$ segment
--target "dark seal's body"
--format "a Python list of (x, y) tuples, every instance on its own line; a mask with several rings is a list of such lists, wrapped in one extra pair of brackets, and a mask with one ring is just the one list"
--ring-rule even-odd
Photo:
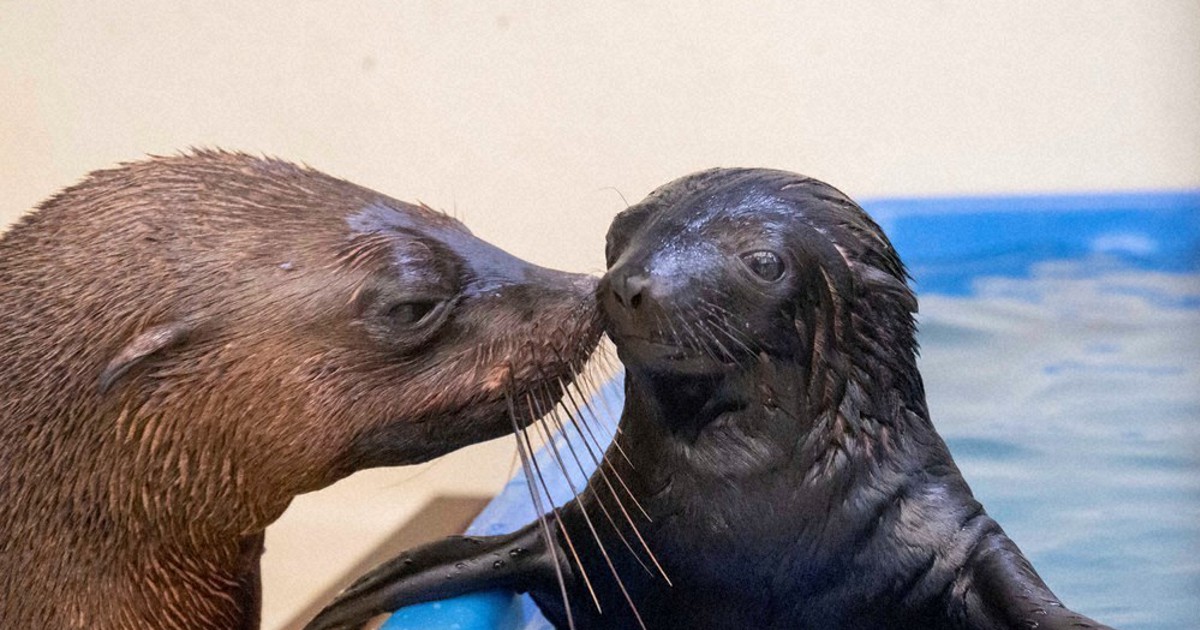
[[(902, 264), (880, 228), (850, 199), (826, 184), (785, 172), (761, 170), (713, 170), (674, 181), (618, 216), (608, 234), (608, 271), (598, 291), (609, 332), (626, 367), (625, 404), (616, 441), (584, 492), (553, 515), (554, 536), (547, 545), (535, 524), (508, 536), (469, 542), (453, 539), (415, 550), (379, 568), (346, 592), (312, 626), (354, 625), (385, 609), (438, 596), (496, 586), (528, 591), (559, 629), (570, 625), (555, 576), (562, 571), (575, 628), (938, 629), (1105, 628), (1063, 607), (1009, 538), (975, 499), (929, 419), (916, 362), (915, 301)], [(619, 476), (648, 517), (626, 504), (638, 528), (617, 517), (615, 528), (600, 514), (622, 512), (609, 485)], [(451, 580), (433, 580), (457, 566)], [(637, 543), (639, 532), (654, 559)], [(592, 605), (592, 589), (604, 612)]]
[(472, 442), (501, 435), (530, 418), (510, 418), (510, 397), (555, 400), (600, 335), (593, 296), (595, 281), (531, 266), (479, 240), (452, 218), (289, 163), (220, 152), (202, 152), (99, 171), (46, 202), (11, 228), (0, 242), (0, 625), (8, 628), (256, 628), (259, 610), (258, 570), (263, 532), (297, 494), (320, 488), (360, 468), (420, 462)]

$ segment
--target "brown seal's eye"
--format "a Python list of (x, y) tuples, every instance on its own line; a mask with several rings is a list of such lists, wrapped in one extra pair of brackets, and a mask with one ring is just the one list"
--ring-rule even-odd
[(388, 309), (387, 316), (397, 323), (403, 325), (414, 325), (430, 318), (430, 315), (443, 303), (435, 301), (414, 301), (410, 302), (399, 302)]
[(762, 250), (746, 253), (741, 256), (742, 260), (752, 272), (764, 280), (771, 281), (778, 280), (783, 276), (784, 268), (783, 262), (778, 255), (769, 251)]

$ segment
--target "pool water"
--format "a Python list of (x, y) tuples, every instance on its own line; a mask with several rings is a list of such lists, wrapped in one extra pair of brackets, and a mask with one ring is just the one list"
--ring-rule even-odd
[(976, 495), (1029, 557), (1049, 585), (1068, 606), (1120, 628), (1200, 628), (1200, 451), (1200, 310), (1186, 303), (1200, 297), (1200, 276), (1140, 272), (1087, 260), (1039, 266), (1028, 279), (980, 278), (971, 296), (927, 296), (922, 309), (923, 370), (932, 417)]
[[(913, 274), (920, 299), (921, 364), (932, 418), (978, 498), (1028, 556), (1048, 584), (1068, 606), (1111, 625), (1129, 629), (1190, 629), (1200, 627), (1200, 192), (1089, 197), (1026, 197), (879, 201), (863, 204), (888, 232)], [(387, 628), (548, 628), (530, 601), (492, 593), (406, 609), (417, 625), (394, 618)], [(534, 518), (523, 476), (518, 475), (472, 526), (472, 533), (488, 534), (510, 531)], [(504, 610), (507, 621), (480, 626), (455, 622), (455, 610)], [(618, 381), (605, 388), (597, 409), (620, 409)], [(555, 501), (570, 500), (566, 482), (554, 483)], [(550, 473), (555, 464), (542, 452), (543, 471)]]

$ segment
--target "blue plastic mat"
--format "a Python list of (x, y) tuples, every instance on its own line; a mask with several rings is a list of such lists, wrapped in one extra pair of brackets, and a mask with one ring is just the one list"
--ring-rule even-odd
[[(1200, 291), (1200, 191), (1079, 196), (1038, 196), (878, 200), (862, 204), (886, 231), (913, 274), (922, 305), (923, 364), (934, 419), (977, 495), (1033, 560), (1037, 568), (1068, 605), (1122, 628), (1200, 628), (1200, 567), (1189, 561), (1200, 542), (1200, 483), (1200, 441), (1194, 428), (1200, 419), (1200, 382), (1193, 364)], [(1096, 445), (1097, 469), (1042, 447), (1044, 437), (1022, 441), (1014, 432), (1036, 434), (1036, 427), (1008, 427), (938, 391), (938, 385), (976, 367), (938, 368), (938, 350), (990, 333), (965, 329), (974, 321), (990, 319), (999, 309), (1009, 318), (1033, 318), (1023, 334), (1053, 329), (1036, 309), (1051, 309), (1044, 286), (1059, 293), (1081, 287), (1100, 295), (1080, 302), (1086, 313), (1056, 312), (1055, 317), (1085, 317), (1107, 307), (1161, 309), (1167, 316), (1144, 319), (1158, 327), (1145, 335), (1176, 335), (1182, 354), (1150, 344), (1149, 356), (1120, 356), (1121, 328), (1110, 321), (1114, 343), (1088, 342), (1079, 355), (1037, 358), (1045, 385), (1023, 408), (1072, 406), (1052, 398), (1055, 389), (1120, 375), (1117, 387), (1139, 377), (1150, 379), (1135, 392), (1143, 397), (1129, 417), (1117, 416), (1119, 401), (1087, 418), (1048, 419), (1045, 423), (1062, 422), (1055, 435), (1077, 431), (1074, 445)], [(549, 627), (528, 598), (493, 592), (411, 607), (389, 620), (387, 629), (525, 630)], [(469, 533), (488, 535), (513, 531), (535, 518), (524, 475), (518, 474), (474, 522)], [(573, 493), (546, 449), (536, 455), (557, 504), (569, 501)], [(621, 406), (621, 387), (616, 381), (602, 391), (595, 407), (602, 420), (591, 424), (612, 429)], [(1088, 489), (1054, 487), (1056, 478), (1095, 475)], [(1060, 516), (1087, 523), (1076, 528), (1065, 519), (1049, 537), (1046, 522)], [(1108, 534), (1094, 531), (1097, 519), (1125, 524)], [(594, 466), (587, 465), (570, 479), (579, 489)], [(1159, 424), (1139, 424), (1139, 414), (1154, 414)], [(966, 304), (968, 309), (957, 321), (950, 312)], [(974, 397), (992, 406), (989, 389)], [(1103, 434), (1106, 419), (1123, 423)], [(1141, 500), (1143, 513), (1132, 512), (1131, 503)], [(1074, 468), (1052, 469), (1056, 459)], [(1021, 327), (995, 324), (999, 332)], [(1155, 382), (1172, 391), (1153, 392)]]

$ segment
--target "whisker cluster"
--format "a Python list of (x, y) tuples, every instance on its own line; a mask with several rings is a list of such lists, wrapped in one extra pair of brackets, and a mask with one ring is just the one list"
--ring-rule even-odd
[(653, 313), (660, 343), (676, 346), (683, 350), (702, 355), (718, 363), (734, 363), (747, 356), (755, 356), (758, 352), (755, 348), (758, 344), (741, 329), (737, 316), (719, 303), (712, 300), (704, 300), (691, 304), (677, 305), (679, 314)]
[[(621, 446), (616, 417), (602, 393), (603, 387), (621, 372), (611, 344), (604, 339), (587, 364), (575, 370), (569, 379), (542, 380), (539, 388), (523, 394), (524, 420), (519, 415), (515, 392), (507, 392), (508, 404), (519, 456), (529, 492), (554, 560), (568, 626), (575, 627), (565, 579), (551, 534), (552, 527), (547, 516), (551, 514), (598, 612), (602, 611), (601, 603), (555, 500), (541, 463), (535, 455), (535, 438), (540, 438), (550, 459), (558, 468), (573, 495), (590, 494), (603, 517), (598, 522), (582, 502), (576, 503), (585, 524), (618, 587), (639, 625), (646, 628), (602, 537), (600, 527), (608, 526), (624, 548), (649, 575), (659, 575), (670, 584), (667, 574), (638, 529), (635, 515), (649, 523), (651, 518), (608, 457), (609, 452), (615, 453), (632, 467), (632, 462)], [(637, 541), (636, 548), (624, 533), (622, 522), (629, 527)], [(585, 459), (595, 466), (592, 483), (587, 483), (589, 474)], [(604, 412), (598, 412), (591, 403), (597, 400)], [(610, 498), (616, 508), (616, 515), (604, 498)], [(628, 499), (635, 507), (633, 512), (625, 505)], [(582, 476), (582, 486), (572, 472)], [(611, 450), (605, 442), (612, 437)], [(529, 420), (533, 429), (522, 424)]]
[[(610, 457), (620, 457), (630, 470), (637, 471), (622, 445), (618, 419), (603, 393), (604, 386), (624, 370), (615, 356), (615, 347), (605, 337), (586, 364), (573, 369), (571, 378), (543, 379), (536, 389), (520, 394), (524, 400), (513, 400), (519, 394), (508, 392), (508, 404), (522, 466), (532, 501), (556, 564), (559, 560), (551, 536), (550, 513), (598, 613), (602, 611), (601, 603), (573, 540), (551, 491), (541, 462), (535, 456), (535, 444), (539, 439), (552, 465), (557, 467), (574, 497), (587, 493), (595, 501), (575, 503), (596, 546), (639, 626), (645, 628), (635, 602), (626, 588), (610, 550), (602, 540), (601, 527), (611, 528), (621, 546), (648, 575), (672, 582), (642, 534), (637, 521), (653, 522), (650, 515), (642, 506)], [(703, 301), (681, 311), (679, 318), (656, 312), (655, 319), (660, 340), (720, 362), (731, 363), (755, 354), (755, 342), (739, 329), (735, 315), (714, 301)], [(575, 627), (562, 567), (555, 565), (569, 628)], [(594, 503), (600, 514), (590, 514), (587, 505)], [(590, 476), (586, 460), (595, 466)], [(518, 408), (529, 415), (518, 418)], [(634, 541), (623, 530), (627, 525)], [(582, 485), (573, 474), (582, 475)]]
[[(539, 439), (551, 463), (556, 466), (574, 496), (589, 493), (601, 515), (589, 514), (586, 501), (576, 503), (587, 529), (639, 626), (645, 626), (613, 560), (612, 552), (601, 539), (600, 527), (610, 527), (626, 551), (644, 571), (671, 584), (671, 579), (638, 528), (637, 520), (653, 521), (610, 458), (619, 456), (636, 474), (636, 468), (622, 446), (618, 417), (602, 393), (603, 386), (623, 371), (611, 342), (604, 338), (585, 365), (573, 369), (570, 379), (542, 379), (539, 387), (521, 394), (523, 401), (515, 400), (516, 391), (508, 390), (509, 413), (528, 490), (554, 560), (568, 626), (575, 628), (565, 578), (551, 534), (551, 514), (597, 611), (601, 612), (600, 600), (563, 519), (545, 476), (544, 463), (534, 456)], [(735, 315), (714, 301), (703, 301), (682, 311), (683, 318), (655, 312), (655, 323), (661, 339), (716, 361), (731, 362), (755, 355), (755, 343), (738, 328)], [(636, 542), (624, 534), (626, 525)], [(587, 461), (596, 468), (589, 476)], [(522, 409), (526, 416), (518, 416), (517, 409)]]

